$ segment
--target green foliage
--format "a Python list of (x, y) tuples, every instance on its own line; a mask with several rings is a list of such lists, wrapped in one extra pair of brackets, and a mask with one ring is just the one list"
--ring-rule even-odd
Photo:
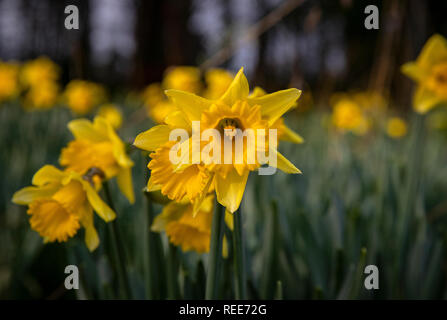
[[(416, 116), (410, 124), (410, 135), (402, 140), (392, 140), (379, 132), (363, 137), (337, 133), (323, 126), (324, 114), (315, 111), (309, 114), (288, 117), (288, 124), (299, 132), (306, 140), (303, 145), (293, 145), (286, 142), (280, 146), (282, 153), (303, 171), (303, 175), (287, 175), (280, 172), (272, 176), (250, 175), (242, 206), (247, 278), (247, 297), (252, 298), (313, 299), (416, 299), (445, 298), (447, 294), (446, 259), (447, 201), (447, 156), (445, 136), (425, 128), (423, 119)], [(88, 298), (105, 299), (119, 297), (119, 284), (113, 266), (106, 253), (110, 245), (108, 230), (101, 219), (94, 220), (102, 241), (99, 248), (90, 255), (83, 242), (83, 231), (65, 244), (44, 244), (37, 234), (29, 228), (25, 207), (14, 205), (10, 200), (16, 190), (30, 184), (33, 173), (46, 163), (57, 164), (59, 151), (71, 138), (66, 126), (71, 117), (66, 110), (56, 109), (44, 112), (25, 113), (15, 104), (0, 106), (1, 182), (0, 207), (0, 298)], [(143, 193), (137, 192), (136, 204), (130, 206), (118, 192), (114, 181), (110, 186), (118, 215), (117, 225), (126, 254), (125, 266), (133, 299), (178, 297), (189, 299), (204, 299), (208, 255), (199, 255), (170, 247), (165, 236), (148, 232), (150, 220), (162, 210), (158, 204), (147, 204)], [(234, 298), (235, 286), (231, 230), (225, 229), (225, 237), (229, 245), (229, 255), (220, 268), (220, 298)], [(147, 157), (138, 150), (131, 153), (135, 164), (133, 171), (135, 191), (142, 190), (145, 184)], [(68, 263), (80, 266), (81, 289), (74, 293), (63, 290), (64, 268)], [(365, 290), (363, 268), (370, 263), (378, 266), (380, 274), (380, 290)], [(131, 141), (137, 133), (150, 126), (149, 122), (128, 126), (119, 132), (125, 141)]]

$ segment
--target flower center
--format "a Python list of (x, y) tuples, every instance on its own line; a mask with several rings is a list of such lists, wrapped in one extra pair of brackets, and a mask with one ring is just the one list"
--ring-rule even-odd
[(218, 124), (217, 129), (226, 136), (229, 137), (234, 137), (236, 134), (236, 129), (244, 130), (243, 129), (242, 125), (239, 119), (235, 118), (224, 118), (220, 120)]

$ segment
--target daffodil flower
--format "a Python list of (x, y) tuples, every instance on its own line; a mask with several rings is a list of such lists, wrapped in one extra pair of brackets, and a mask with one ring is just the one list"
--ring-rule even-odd
[(413, 106), (416, 112), (424, 114), (436, 106), (442, 103), (447, 103), (447, 40), (440, 35), (435, 34), (426, 43), (416, 61), (407, 63), (402, 66), (402, 72), (415, 81), (418, 85), (413, 98)]
[(68, 106), (74, 114), (79, 115), (84, 115), (88, 113), (95, 107), (99, 104), (104, 101), (105, 97), (105, 89), (100, 85), (92, 82), (80, 80), (71, 80), (68, 84), (65, 90), (64, 95), (66, 102)]
[[(249, 150), (243, 149), (244, 162), (239, 164), (206, 164), (202, 163), (196, 164), (191, 163), (177, 167), (170, 161), (169, 152), (174, 141), (169, 141), (169, 136), (172, 129), (180, 128), (191, 132), (193, 121), (200, 121), (200, 130), (214, 129), (221, 131), (224, 140), (229, 129), (238, 129), (242, 130), (251, 129), (260, 129), (267, 133), (279, 118), (292, 107), (301, 94), (301, 90), (293, 89), (284, 90), (258, 97), (250, 97), (248, 82), (241, 68), (231, 84), (223, 95), (218, 100), (209, 100), (188, 92), (177, 90), (166, 90), (166, 94), (179, 110), (167, 116), (165, 120), (166, 125), (158, 125), (149, 130), (138, 135), (135, 140), (134, 145), (142, 149), (155, 152), (150, 155), (152, 159), (148, 166), (151, 171), (151, 177), (148, 183), (148, 190), (161, 189), (162, 193), (174, 200), (180, 201), (185, 197), (196, 204), (197, 208), (210, 190), (216, 190), (217, 200), (231, 212), (235, 212), (238, 208), (242, 199), (249, 172), (258, 169), (262, 163), (257, 162), (253, 164), (246, 161), (245, 156)], [(287, 173), (301, 173), (296, 167), (273, 147), (266, 146), (268, 152), (274, 154), (277, 160), (276, 167)]]
[(134, 163), (126, 153), (125, 145), (116, 133), (112, 126), (108, 121), (98, 115), (93, 122), (86, 119), (77, 119), (69, 122), (68, 127), (75, 139), (68, 144), (61, 152), (59, 161), (61, 166), (65, 167), (68, 170), (77, 172), (82, 175), (86, 174), (89, 169), (94, 168), (100, 169), (104, 174), (106, 179), (117, 177), (118, 186), (123, 194), (126, 196), (130, 203), (134, 203), (134, 194), (132, 182), (132, 174), (131, 169)]
[(16, 192), (13, 196), (12, 201), (17, 204), (24, 205), (28, 205), (28, 213), (30, 216), (30, 224), (32, 229), (36, 231), (44, 238), (45, 242), (64, 242), (75, 235), (82, 225), (85, 229), (85, 242), (89, 250), (92, 251), (96, 249), (99, 243), (99, 238), (94, 225), (93, 210), (105, 221), (108, 222), (116, 218), (115, 212), (100, 198), (92, 184), (78, 173), (71, 171), (62, 171), (51, 165), (46, 165), (36, 172), (32, 181), (33, 186), (26, 187)]
[(188, 251), (192, 250), (200, 253), (204, 253), (209, 251), (211, 232), (211, 225), (212, 221), (214, 196), (210, 195), (206, 197), (197, 213), (193, 215), (193, 205), (188, 201), (176, 202), (172, 201), (165, 206), (160, 214), (155, 218), (151, 228), (152, 231), (159, 232), (165, 231), (171, 243), (181, 247), (183, 251)]

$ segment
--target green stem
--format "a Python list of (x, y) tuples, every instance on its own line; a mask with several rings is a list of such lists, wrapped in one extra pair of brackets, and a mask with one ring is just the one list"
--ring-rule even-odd
[(178, 265), (177, 247), (174, 245), (170, 243), (169, 246), (168, 251), (169, 249), (168, 256), (168, 263), (167, 267), (168, 271), (168, 299), (177, 299), (178, 285), (177, 287)]
[(217, 299), (218, 291), (218, 286), (220, 267), (222, 263), (222, 251), (223, 229), (224, 224), (225, 208), (216, 201), (214, 216), (213, 217), (211, 234), (210, 249), (208, 265), (208, 273), (207, 277), (206, 286), (205, 298), (208, 300), (213, 299)]
[(234, 260), (234, 266), (236, 281), (236, 299), (246, 299), (246, 282), (245, 261), (245, 257), (243, 237), (242, 218), (242, 213), (240, 209), (233, 214), (233, 221), (234, 225), (233, 238)]
[[(116, 271), (122, 294), (123, 299), (131, 299), (131, 292), (130, 287), (126, 273), (126, 263), (125, 252), (116, 219), (108, 223), (108, 227), (112, 244), (112, 248), (114, 259), (116, 266)], [(109, 188), (108, 182), (104, 182), (103, 186), (105, 194), (108, 204), (112, 210), (116, 212)]]

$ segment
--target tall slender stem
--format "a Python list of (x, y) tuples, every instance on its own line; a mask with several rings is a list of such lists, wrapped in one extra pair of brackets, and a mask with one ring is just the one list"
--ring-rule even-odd
[[(108, 226), (112, 243), (112, 248), (114, 259), (116, 266), (116, 270), (118, 279), (122, 293), (123, 299), (131, 299), (131, 292), (130, 287), (126, 273), (126, 261), (125, 252), (119, 230), (115, 219), (107, 224)], [(112, 210), (116, 212), (108, 184), (108, 182), (104, 182), (103, 185), (104, 190), (107, 201)]]
[(209, 300), (212, 299), (217, 299), (218, 291), (218, 287), (220, 267), (222, 263), (222, 251), (223, 229), (225, 210), (226, 209), (216, 201), (215, 209), (212, 224), (210, 247), (209, 259), (208, 264), (208, 272), (207, 276), (205, 298)]
[(233, 222), (234, 226), (233, 235), (234, 262), (234, 266), (236, 281), (236, 299), (246, 299), (246, 283), (245, 260), (244, 241), (242, 223), (242, 213), (240, 209), (233, 214)]
[(177, 299), (178, 295), (177, 293), (178, 291), (177, 279), (178, 273), (178, 258), (177, 247), (174, 245), (170, 243), (169, 245), (168, 252), (168, 263), (167, 267), (168, 271), (168, 278), (167, 276), (168, 284), (168, 299)]

